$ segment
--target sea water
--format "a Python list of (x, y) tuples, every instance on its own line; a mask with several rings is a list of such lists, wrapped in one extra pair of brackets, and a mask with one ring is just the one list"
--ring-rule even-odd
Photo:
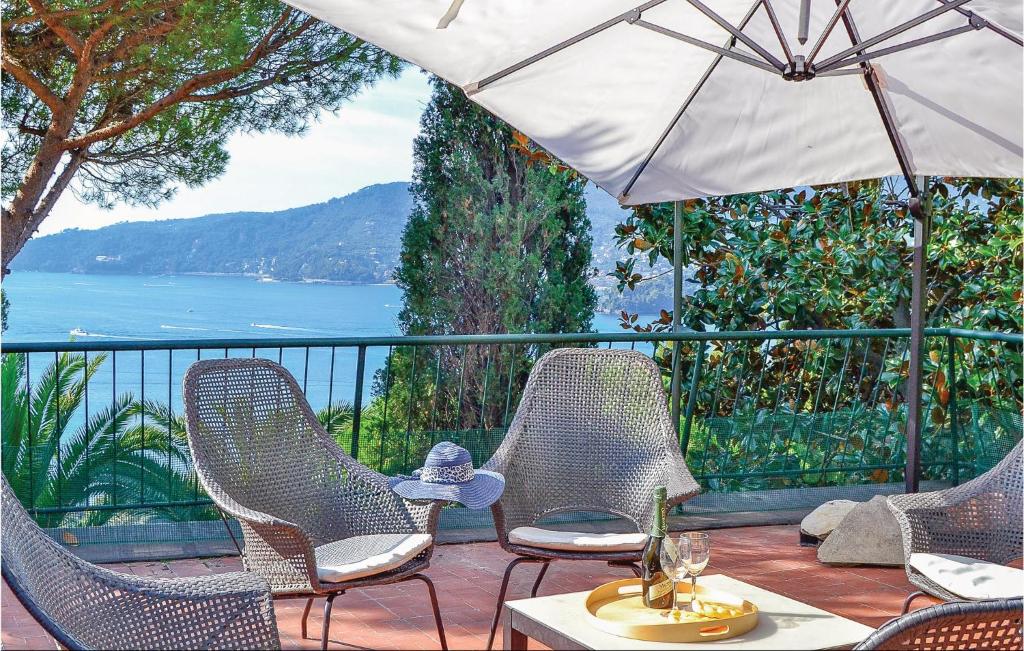
[[(11, 306), (3, 342), (40, 342), (146, 340), (366, 337), (400, 335), (397, 318), (402, 305), (401, 290), (393, 285), (353, 285), (314, 283), (262, 282), (250, 277), (195, 275), (156, 276), (134, 275), (95, 275), (14, 271), (2, 284)], [(269, 348), (268, 347), (164, 351), (123, 351), (109, 356), (90, 384), (90, 399), (93, 410), (128, 391), (136, 397), (170, 403), (176, 411), (181, 409), (180, 386), (184, 371), (194, 360), (228, 356), (259, 356), (281, 361), (293, 373), (315, 408), (337, 401), (353, 402), (356, 382), (357, 352), (355, 348)], [(373, 374), (387, 362), (388, 347), (367, 348), (364, 381), (364, 405), (369, 400)], [(622, 332), (615, 315), (595, 314), (593, 329), (602, 332)], [(52, 353), (31, 354), (29, 375), (37, 377), (54, 358)]]

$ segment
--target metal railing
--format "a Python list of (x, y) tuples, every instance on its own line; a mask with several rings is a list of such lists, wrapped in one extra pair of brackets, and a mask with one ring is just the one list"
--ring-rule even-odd
[[(638, 349), (653, 357), (663, 369), (666, 391), (671, 384), (671, 348), (680, 348), (680, 444), (696, 477), (711, 494), (760, 491), (781, 505), (785, 490), (901, 482), (905, 459), (905, 416), (902, 397), (907, 374), (909, 329), (890, 330), (494, 335), (425, 337), (318, 338), (4, 343), (3, 469), (27, 507), (46, 527), (70, 529), (106, 524), (109, 530), (138, 523), (183, 523), (216, 518), (193, 473), (184, 434), (180, 388), (183, 371), (196, 359), (237, 356), (268, 357), (291, 369), (327, 430), (358, 460), (389, 475), (411, 471), (437, 440), (454, 440), (471, 451), (477, 464), (486, 460), (500, 442), (511, 419), (533, 362), (553, 346), (601, 346)], [(956, 484), (994, 464), (1021, 436), (1021, 335), (940, 328), (927, 330), (926, 382), (923, 469), (925, 479)]]

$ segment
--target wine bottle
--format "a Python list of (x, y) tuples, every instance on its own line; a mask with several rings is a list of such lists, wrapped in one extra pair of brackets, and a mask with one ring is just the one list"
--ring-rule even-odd
[(665, 487), (657, 487), (654, 492), (653, 501), (653, 516), (651, 530), (642, 555), (642, 599), (645, 606), (654, 609), (670, 609), (673, 605), (672, 582), (662, 569), (660, 557), (666, 531), (666, 508), (667, 492)]

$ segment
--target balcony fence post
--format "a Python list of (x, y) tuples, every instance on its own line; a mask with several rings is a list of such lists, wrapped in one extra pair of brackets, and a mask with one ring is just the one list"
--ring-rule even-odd
[(959, 426), (957, 396), (957, 382), (955, 352), (955, 337), (947, 335), (948, 352), (947, 367), (947, 374), (948, 404), (947, 408), (950, 420), (950, 432), (952, 448), (953, 474), (953, 484), (958, 486), (960, 482), (959, 473), (960, 469), (959, 432)]
[[(681, 333), (682, 290), (683, 282), (682, 249), (682, 201), (675, 201), (673, 209), (673, 300), (672, 333)], [(670, 395), (671, 415), (673, 426), (678, 434), (680, 430), (680, 414), (681, 380), (679, 376), (681, 361), (681, 341), (675, 340), (672, 345)]]
[(681, 436), (681, 450), (685, 458), (689, 445), (692, 426), (692, 422), (696, 404), (697, 394), (697, 390), (701, 376), (706, 344), (705, 340), (701, 340), (698, 345), (695, 355), (691, 376), (687, 402)]
[(358, 348), (355, 390), (353, 404), (351, 443), (350, 455), (357, 460), (359, 459), (359, 444), (361, 417), (361, 408), (363, 389), (366, 349), (366, 345), (359, 345)]

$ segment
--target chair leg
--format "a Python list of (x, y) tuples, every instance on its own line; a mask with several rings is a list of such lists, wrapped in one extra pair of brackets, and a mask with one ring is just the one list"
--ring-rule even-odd
[(537, 594), (542, 581), (550, 565), (550, 561), (546, 561), (548, 562), (544, 562), (539, 572), (531, 591), (531, 598), (535, 598)]
[(307, 624), (308, 616), (311, 610), (312, 605), (313, 605), (314, 598), (309, 598), (306, 603), (304, 609), (301, 622), (301, 635), (302, 639), (308, 639), (307, 628)]
[(326, 650), (328, 645), (331, 620), (331, 614), (333, 601), (339, 593), (327, 594), (324, 610), (324, 616), (322, 626), (322, 638), (321, 649)]
[(435, 589), (431, 580), (425, 574), (415, 574), (409, 578), (423, 581), (427, 587), (436, 624), (441, 648), (444, 651), (448, 650), (443, 623), (438, 603)]
[(495, 611), (486, 647), (487, 651), (491, 649), (495, 635), (498, 622), (501, 615), (503, 605), (511, 573), (514, 568), (521, 563), (546, 563), (545, 559), (526, 557), (517, 557), (509, 563), (505, 571), (499, 592)]
[(919, 597), (923, 596), (927, 596), (925, 592), (917, 591), (910, 594), (906, 599), (903, 604), (901, 612), (901, 616), (907, 614), (909, 610), (911, 603)]
[(609, 561), (608, 563), (609, 567), (625, 567), (630, 569), (638, 579), (642, 577), (642, 571), (637, 563), (630, 561)]
[(243, 556), (243, 553), (240, 545), (234, 534), (226, 517), (223, 511), (218, 508), (218, 512), (226, 529), (229, 536), (237, 550), (240, 557)]

